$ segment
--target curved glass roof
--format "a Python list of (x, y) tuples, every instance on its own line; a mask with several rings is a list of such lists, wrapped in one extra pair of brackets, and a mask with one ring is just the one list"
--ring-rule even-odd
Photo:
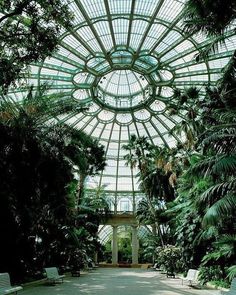
[[(29, 82), (35, 85), (49, 82), (51, 86), (51, 93), (60, 92), (66, 97), (74, 97), (74, 99), (88, 104), (88, 109), (75, 115), (67, 114), (64, 120), (75, 128), (82, 129), (93, 137), (98, 139), (105, 147), (108, 165), (103, 173), (97, 177), (87, 179), (88, 186), (92, 188), (98, 185), (104, 185), (105, 190), (122, 193), (127, 192), (133, 194), (139, 190), (135, 175), (137, 171), (126, 166), (123, 157), (125, 153), (121, 148), (123, 144), (127, 144), (131, 134), (147, 136), (151, 142), (157, 145), (174, 146), (183, 139), (169, 133), (176, 123), (184, 119), (185, 113), (170, 116), (168, 112), (168, 104), (174, 105), (178, 102), (173, 99), (173, 88), (184, 88), (194, 85), (200, 87), (200, 93), (204, 91), (204, 86), (209, 84), (214, 85), (220, 76), (222, 68), (226, 65), (236, 46), (235, 31), (229, 29), (225, 36), (226, 43), (219, 47), (219, 53), (210, 55), (208, 61), (196, 62), (196, 55), (213, 41), (199, 34), (195, 35), (183, 33), (183, 9), (185, 0), (97, 0), (91, 1), (83, 0), (65, 1), (75, 15), (73, 29), (61, 32), (61, 38), (58, 50), (53, 56), (40, 63), (32, 65)], [(22, 97), (22, 91), (18, 90), (9, 94), (18, 99)]]

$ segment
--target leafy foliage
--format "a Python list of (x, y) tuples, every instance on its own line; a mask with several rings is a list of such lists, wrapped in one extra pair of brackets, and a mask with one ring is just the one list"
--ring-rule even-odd
[[(95, 204), (86, 202), (89, 212), (90, 219), (81, 218), (82, 211), (78, 213), (78, 179), (77, 175), (80, 171), (82, 175), (94, 174), (104, 167), (104, 152), (102, 146), (81, 131), (75, 131), (63, 124), (49, 124), (51, 118), (57, 111), (59, 115), (68, 110), (68, 107), (73, 110), (73, 105), (64, 108), (64, 104), (57, 106), (52, 113), (49, 106), (60, 100), (59, 98), (44, 95), (40, 101), (40, 91), (33, 96), (29, 93), (26, 99), (20, 103), (15, 103), (8, 100), (0, 102), (0, 134), (1, 138), (0, 149), (0, 175), (1, 179), (0, 188), (1, 206), (0, 210), (1, 232), (4, 237), (5, 242), (1, 244), (1, 272), (9, 271), (15, 280), (19, 280), (27, 276), (34, 276), (42, 271), (43, 267), (50, 265), (65, 266), (69, 258), (76, 249), (88, 249), (87, 245), (93, 245), (89, 248), (96, 248), (99, 244), (96, 238), (96, 232), (99, 221), (94, 219), (98, 214), (99, 204)], [(101, 204), (104, 211), (105, 202)]]
[[(204, 284), (208, 282), (217, 282), (219, 283), (217, 284), (222, 286), (222, 282), (220, 285), (220, 283), (225, 275), (225, 272), (223, 268), (222, 270), (222, 266), (218, 265), (213, 265), (215, 266), (210, 266), (206, 267), (202, 266), (200, 269), (199, 279), (202, 284)], [(225, 285), (224, 287), (229, 287), (229, 282), (225, 280), (224, 279)]]
[(185, 19), (186, 26), (185, 29), (189, 32), (194, 33), (200, 31), (210, 35), (214, 35), (223, 34), (227, 28), (231, 25), (236, 17), (236, 6), (235, 1), (231, 0), (224, 1), (218, 0), (217, 1), (205, 0), (201, 1), (197, 0), (188, 0), (186, 4), (185, 11), (186, 14)]
[(207, 58), (209, 54), (217, 52), (219, 49), (219, 45), (224, 44), (225, 34), (229, 28), (235, 29), (235, 25), (234, 21), (236, 17), (236, 5), (234, 0), (229, 0), (223, 1), (219, 0), (215, 1), (207, 0), (188, 0), (185, 5), (185, 22), (184, 31), (188, 33), (196, 33), (200, 32), (210, 37), (214, 37), (209, 45), (200, 52), (196, 57), (196, 61), (198, 62), (203, 59)]
[(5, 93), (11, 84), (16, 85), (16, 81), (18, 81), (22, 78), (26, 77), (30, 64), (37, 61), (41, 61), (52, 54), (56, 50), (60, 34), (61, 29), (63, 26), (69, 29), (72, 25), (73, 16), (72, 16), (67, 7), (61, 0), (48, 1), (36, 0), (16, 0), (6, 1), (4, 0), (0, 2), (0, 10), (1, 14), (0, 21), (0, 86)]
[[(130, 165), (131, 169), (138, 167), (139, 172), (137, 176), (140, 182), (140, 187), (145, 194), (145, 198), (139, 203), (137, 210), (137, 218), (142, 223), (152, 225), (153, 229), (153, 235), (155, 236), (159, 235), (162, 246), (164, 246), (164, 241), (163, 237), (167, 234), (168, 228), (164, 226), (160, 227), (160, 225), (163, 221), (161, 216), (165, 208), (165, 203), (173, 200), (175, 196), (174, 189), (176, 184), (177, 176), (176, 177), (177, 165), (172, 160), (172, 153), (167, 149), (158, 147), (151, 144), (146, 137), (136, 137), (136, 135), (131, 135), (129, 143), (122, 148), (128, 152), (124, 157), (127, 165)], [(172, 150), (174, 155), (175, 150)]]
[(183, 269), (183, 264), (181, 260), (182, 255), (181, 254), (181, 249), (172, 245), (167, 245), (165, 248), (161, 249), (162, 248), (157, 248), (157, 257), (156, 261), (159, 267), (164, 268), (167, 272), (167, 274), (173, 274), (177, 272), (181, 272)]

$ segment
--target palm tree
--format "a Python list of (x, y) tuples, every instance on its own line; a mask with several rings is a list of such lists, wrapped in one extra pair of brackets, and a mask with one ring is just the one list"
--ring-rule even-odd
[(71, 112), (75, 114), (85, 109), (86, 108), (82, 104), (78, 104), (73, 98), (64, 98), (64, 95), (61, 93), (51, 94), (47, 94), (50, 87), (48, 84), (44, 84), (36, 88), (33, 86), (27, 87), (25, 97), (20, 101), (13, 101), (10, 97), (0, 93), (0, 118), (1, 120), (9, 123), (20, 117), (24, 115), (28, 118), (34, 120), (34, 125), (39, 126), (43, 126), (46, 128), (49, 123), (53, 119), (59, 122), (58, 116), (66, 114)]
[(233, 27), (235, 30), (235, 25), (234, 21), (236, 17), (236, 4), (234, 0), (228, 0), (224, 1), (220, 0), (215, 1), (207, 0), (188, 0), (185, 5), (185, 24), (184, 31), (188, 33), (196, 33), (200, 32), (207, 35), (209, 37), (214, 37), (213, 41), (201, 52), (196, 57), (197, 62), (208, 57), (209, 53), (218, 51), (219, 44), (224, 43), (225, 38), (224, 34), (228, 29)]
[[(15, 271), (18, 276), (29, 272), (40, 271), (45, 264), (51, 263), (60, 265), (66, 263), (68, 251), (70, 252), (72, 247), (76, 247), (77, 239), (71, 238), (80, 236), (81, 232), (86, 232), (85, 227), (76, 228), (76, 219), (78, 214), (76, 206), (77, 202), (77, 190), (78, 182), (75, 178), (75, 168), (82, 173), (93, 174), (102, 169), (104, 162), (104, 149), (93, 140), (82, 132), (77, 132), (64, 124), (64, 120), (60, 120), (60, 115), (69, 112), (77, 112), (82, 108), (69, 99), (65, 102), (61, 95), (47, 95), (41, 88), (36, 90), (31, 87), (26, 98), (20, 102), (15, 102), (4, 96), (0, 104), (0, 132), (1, 136), (0, 149), (0, 174), (1, 178), (0, 187), (1, 204), (0, 225), (2, 234), (5, 239), (5, 243), (1, 245), (1, 266), (1, 270)], [(84, 234), (88, 239), (90, 235)], [(103, 163), (98, 161), (103, 158)]]
[[(184, 119), (172, 128), (171, 133), (174, 133), (180, 137), (185, 136), (186, 140), (183, 146), (185, 150), (190, 151), (195, 149), (196, 140), (198, 135), (203, 132), (203, 126), (200, 121), (199, 110), (200, 103), (200, 99), (199, 92), (200, 90), (195, 87), (190, 87), (183, 90), (175, 89), (173, 99), (175, 99), (177, 106), (177, 112), (185, 113), (185, 119)], [(169, 113), (172, 115), (172, 112)]]
[(169, 149), (157, 147), (149, 143), (146, 137), (137, 138), (135, 135), (131, 135), (129, 143), (122, 147), (128, 152), (124, 158), (127, 162), (126, 164), (131, 166), (131, 168), (138, 167), (139, 171), (138, 175), (141, 189), (145, 192), (145, 198), (140, 203), (138, 207), (137, 214), (138, 219), (143, 222), (147, 222), (152, 225), (153, 233), (155, 236), (159, 235), (162, 246), (164, 247), (164, 241), (163, 236), (165, 233), (165, 227), (160, 225), (161, 220), (160, 215), (163, 211), (165, 207), (164, 203), (174, 199), (174, 188), (176, 180), (176, 175), (173, 170), (174, 162), (170, 160), (172, 155)]
[(234, 0), (229, 0), (223, 1), (219, 0), (215, 1), (207, 0), (188, 0), (185, 5), (185, 29), (191, 33), (195, 33), (200, 31), (209, 35), (223, 35), (224, 33), (233, 22), (236, 17), (236, 4)]
[[(236, 88), (235, 85), (236, 78), (235, 71), (235, 57), (233, 57), (228, 65), (224, 70), (224, 75), (215, 88), (207, 88), (206, 94), (205, 98), (201, 101), (202, 112), (200, 115), (200, 119), (205, 126), (205, 131), (197, 136), (196, 144), (198, 147), (198, 151), (190, 157), (190, 166), (187, 172), (181, 177), (180, 181), (183, 185), (179, 189), (179, 195), (176, 207), (180, 209), (180, 215), (177, 214), (176, 219), (183, 220), (187, 209), (196, 213), (201, 224), (198, 230), (197, 235), (192, 243), (198, 246), (204, 244), (208, 253), (203, 260), (210, 264), (219, 264), (229, 268), (231, 278), (235, 270), (234, 266), (236, 259), (235, 252), (231, 251), (234, 247), (236, 222), (235, 215), (236, 204), (235, 200), (236, 190), (236, 180), (235, 176), (236, 160), (236, 146), (235, 95)], [(184, 229), (181, 224), (177, 228), (177, 232), (184, 237)]]

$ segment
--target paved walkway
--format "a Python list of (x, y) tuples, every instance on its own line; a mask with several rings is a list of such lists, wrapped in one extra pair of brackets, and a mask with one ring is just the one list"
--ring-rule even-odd
[(110, 268), (99, 268), (99, 269), (83, 274), (80, 278), (72, 277), (66, 277), (63, 284), (58, 284), (55, 286), (50, 286), (42, 285), (24, 288), (23, 292), (19, 292), (19, 295), (77, 295), (84, 294), (91, 295), (89, 294), (104, 295), (191, 295), (195, 294), (202, 295), (220, 295), (220, 292), (216, 290), (202, 290), (191, 288), (185, 285), (181, 286), (181, 280), (168, 278), (156, 271), (140, 269)]

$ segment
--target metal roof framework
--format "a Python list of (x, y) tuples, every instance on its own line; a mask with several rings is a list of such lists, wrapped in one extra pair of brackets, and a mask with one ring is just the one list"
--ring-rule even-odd
[[(50, 82), (50, 93), (61, 93), (65, 97), (73, 97), (76, 101), (85, 103), (89, 106), (86, 111), (66, 115), (60, 119), (74, 127), (85, 131), (105, 146), (108, 167), (101, 174), (87, 180), (87, 186), (92, 189), (99, 185), (103, 185), (107, 193), (116, 198), (124, 193), (133, 197), (140, 195), (137, 181), (135, 177), (137, 171), (126, 166), (123, 158), (125, 153), (121, 146), (128, 143), (131, 134), (147, 136), (153, 144), (166, 146), (171, 148), (184, 139), (169, 132), (179, 122), (185, 118), (185, 113), (180, 113), (174, 116), (170, 116), (167, 110), (169, 104), (178, 104), (173, 98), (173, 88), (183, 89), (192, 86), (197, 86), (203, 95), (205, 85), (215, 85), (220, 77), (222, 69), (228, 62), (236, 46), (235, 30), (229, 30), (225, 35), (225, 44), (219, 47), (219, 53), (210, 55), (208, 60), (196, 63), (196, 55), (214, 40), (200, 34), (194, 35), (183, 33), (183, 10), (186, 0), (95, 0), (91, 1), (83, 0), (64, 0), (69, 6), (75, 15), (73, 28), (69, 31), (62, 31), (58, 50), (52, 57), (31, 66), (31, 72), (28, 83), (36, 85)], [(9, 92), (10, 96), (18, 100), (24, 96), (24, 87)]]

